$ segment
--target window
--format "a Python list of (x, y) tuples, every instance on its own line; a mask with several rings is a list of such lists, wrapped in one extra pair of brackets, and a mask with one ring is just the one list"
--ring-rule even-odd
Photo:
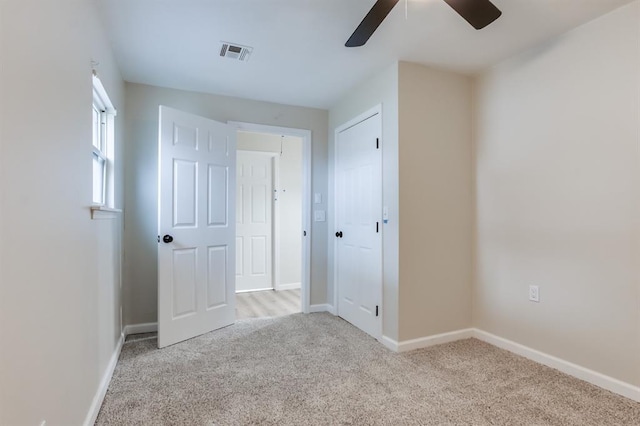
[(114, 120), (116, 112), (102, 84), (98, 78), (94, 75), (93, 80), (92, 143), (93, 147), (92, 153), (93, 171), (92, 175), (93, 181), (93, 194), (92, 201), (94, 205), (110, 207), (114, 206), (114, 178), (113, 174), (114, 168)]

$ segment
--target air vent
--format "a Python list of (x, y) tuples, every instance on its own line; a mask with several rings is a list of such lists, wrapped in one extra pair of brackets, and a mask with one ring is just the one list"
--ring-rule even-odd
[(253, 49), (252, 47), (245, 46), (233, 43), (223, 42), (220, 51), (220, 56), (227, 58), (246, 62), (248, 61)]

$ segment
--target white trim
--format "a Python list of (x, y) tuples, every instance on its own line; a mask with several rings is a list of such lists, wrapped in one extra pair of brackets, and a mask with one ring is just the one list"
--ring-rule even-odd
[(333, 306), (328, 304), (313, 304), (315, 305), (310, 305), (309, 310), (310, 313), (321, 312), (328, 312), (334, 315), (336, 315), (335, 311)]
[(116, 347), (111, 357), (95, 395), (83, 424), (86, 426), (90, 426), (94, 425), (105, 397), (111, 380), (116, 367), (125, 338), (125, 334), (121, 333), (120, 337), (117, 342)]
[(157, 332), (158, 328), (157, 322), (153, 322), (151, 323), (144, 323), (128, 325), (125, 326), (123, 332), (125, 338), (130, 335), (135, 334)]
[(259, 292), (268, 291), (272, 291), (276, 290), (272, 287), (267, 287), (263, 288), (257, 288), (253, 289), (237, 290), (234, 292), (237, 294), (244, 293)]
[(303, 231), (307, 233), (306, 237), (302, 235), (302, 266), (301, 289), (301, 309), (303, 313), (310, 313), (310, 305), (311, 267), (311, 239), (312, 235), (311, 206), (312, 189), (311, 185), (312, 167), (312, 135), (311, 130), (266, 125), (234, 121), (228, 121), (228, 124), (234, 127), (238, 130), (281, 135), (299, 137), (303, 140), (303, 157), (302, 161), (303, 175), (302, 214), (302, 225)]
[(398, 342), (384, 335), (380, 341), (384, 345), (388, 348), (396, 352), (405, 352), (413, 350), (451, 342), (466, 339), (473, 337), (473, 329), (469, 328), (424, 337)]
[[(376, 115), (380, 115), (380, 126), (379, 133), (382, 144), (382, 104), (379, 104), (334, 129), (333, 186), (333, 198), (336, 198), (338, 183), (335, 178), (338, 159), (336, 155), (338, 151), (337, 147), (340, 133)], [(333, 224), (333, 229), (328, 225), (328, 236), (329, 240), (333, 240), (333, 304), (335, 315), (339, 315), (338, 281), (337, 276), (338, 241), (335, 235), (337, 225), (338, 211), (338, 206), (334, 200), (332, 219), (328, 224)], [(379, 293), (378, 298), (380, 310), (380, 314), (378, 318), (378, 326), (374, 337), (380, 341), (384, 340), (383, 329), (384, 302), (383, 297), (384, 275), (384, 268), (381, 272)], [(384, 225), (381, 229), (381, 260), (383, 266), (384, 264)], [(381, 195), (380, 216), (382, 215), (382, 209), (384, 204), (384, 200), (382, 192), (382, 187), (380, 187)], [(381, 171), (382, 173), (382, 149), (380, 153)], [(383, 175), (381, 175), (381, 183), (383, 179)], [(382, 225), (382, 218), (380, 217), (380, 222)]]
[(558, 370), (564, 373), (633, 400), (640, 403), (640, 387), (638, 387), (592, 370), (523, 345), (478, 329), (473, 329), (473, 337), (495, 346), (501, 348), (539, 363)]
[[(105, 160), (104, 169), (102, 197), (102, 203), (107, 206), (111, 207), (115, 207), (115, 176), (116, 172), (115, 167), (115, 119), (117, 112), (106, 91), (100, 79), (95, 72), (92, 77), (93, 93), (93, 104), (96, 104), (104, 112), (104, 116), (106, 121), (102, 136), (104, 146), (98, 147), (99, 156)], [(114, 217), (113, 215), (99, 214), (95, 218), (92, 210), (92, 219), (110, 219)], [(96, 152), (95, 146), (93, 152)]]
[(395, 352), (399, 352), (399, 345), (397, 341), (383, 335), (381, 339), (379, 341), (386, 347), (391, 350)]
[(106, 112), (115, 116), (118, 114), (106, 91), (99, 77), (94, 74), (92, 78), (93, 89), (98, 99), (103, 105)]
[(394, 352), (403, 352), (469, 338), (475, 338), (497, 347), (529, 359), (540, 364), (553, 368), (573, 377), (584, 381), (640, 403), (640, 387), (625, 382), (537, 350), (476, 328), (469, 328), (446, 333), (398, 342), (386, 336), (382, 336), (380, 343)]
[(271, 189), (272, 211), (272, 288), (277, 291), (277, 283), (279, 283), (281, 274), (280, 267), (280, 263), (281, 259), (280, 254), (280, 248), (281, 242), (280, 235), (281, 229), (280, 222), (280, 203), (273, 200), (274, 190), (278, 191), (277, 197), (280, 198), (280, 156), (273, 152), (272, 163), (272, 185)]
[(95, 205), (90, 207), (91, 213), (91, 219), (95, 220), (100, 219), (114, 219), (118, 217), (118, 214), (122, 213), (121, 209), (110, 208), (105, 206), (99, 205)]
[(299, 282), (295, 283), (292, 283), (276, 285), (276, 286), (275, 290), (278, 291), (288, 290), (299, 289), (301, 288), (301, 283)]

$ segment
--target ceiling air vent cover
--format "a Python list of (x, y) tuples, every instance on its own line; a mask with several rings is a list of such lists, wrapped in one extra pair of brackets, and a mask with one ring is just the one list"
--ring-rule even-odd
[(231, 59), (247, 62), (248, 61), (253, 49), (252, 47), (245, 46), (233, 43), (223, 42), (222, 43), (220, 54), (221, 57), (225, 57)]

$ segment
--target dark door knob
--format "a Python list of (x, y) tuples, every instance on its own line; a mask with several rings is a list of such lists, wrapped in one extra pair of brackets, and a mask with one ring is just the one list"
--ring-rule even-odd
[(336, 232), (336, 237), (341, 238), (343, 237), (343, 235), (342, 231)]
[(164, 235), (162, 239), (164, 243), (171, 243), (173, 241), (173, 237), (172, 236), (167, 234), (168, 235)]

